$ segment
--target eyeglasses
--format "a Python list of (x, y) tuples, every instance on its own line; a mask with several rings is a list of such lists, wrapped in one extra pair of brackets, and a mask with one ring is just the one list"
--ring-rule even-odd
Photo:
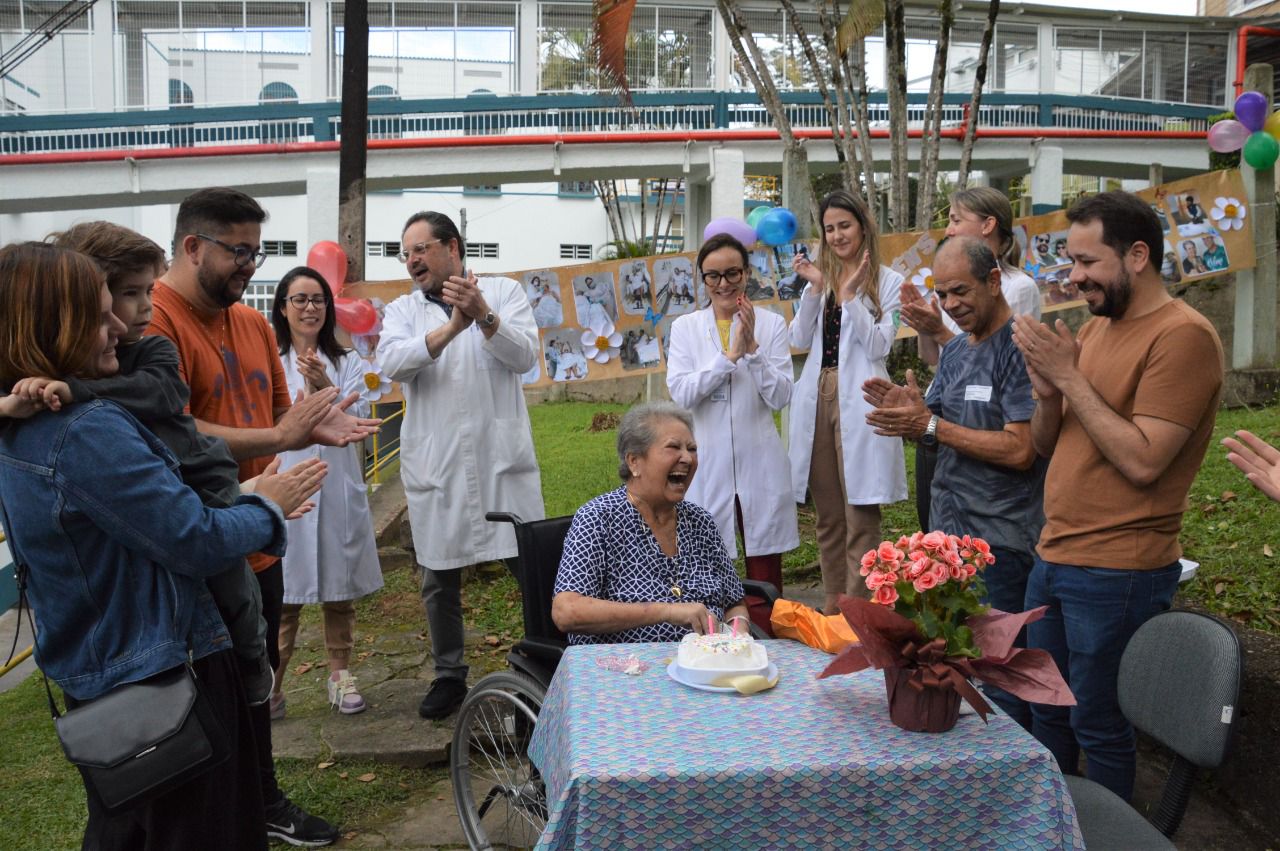
[(703, 279), (708, 286), (715, 287), (719, 287), (721, 280), (730, 285), (735, 285), (741, 282), (746, 271), (740, 267), (733, 267), (722, 272), (714, 271), (706, 271), (702, 272)]
[(299, 310), (304, 310), (308, 304), (317, 308), (322, 308), (326, 306), (328, 302), (327, 297), (322, 294), (309, 296), (302, 294), (298, 294), (287, 297), (289, 303)]
[(215, 244), (234, 254), (234, 261), (237, 267), (243, 267), (252, 262), (258, 269), (265, 265), (266, 255), (261, 249), (251, 249), (245, 246), (233, 246), (213, 237), (200, 233), (194, 234), (199, 238)]
[(407, 264), (410, 258), (416, 255), (425, 254), (428, 248), (443, 241), (439, 239), (418, 243), (406, 249), (402, 249), (397, 256), (400, 262)]

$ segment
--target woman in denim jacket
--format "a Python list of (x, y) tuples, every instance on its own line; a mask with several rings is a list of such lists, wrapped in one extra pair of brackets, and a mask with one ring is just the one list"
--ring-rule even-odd
[(175, 475), (175, 457), (125, 410), (104, 400), (69, 405), (60, 377), (109, 375), (118, 368), (114, 347), (125, 326), (111, 313), (111, 297), (99, 270), (83, 255), (36, 242), (0, 247), (0, 384), (11, 393), (0, 399), (0, 412), (10, 417), (0, 429), (0, 503), (11, 552), (27, 574), (27, 592), (38, 626), (34, 652), (41, 669), (63, 689), (69, 707), (97, 698), (118, 685), (142, 680), (191, 661), (200, 687), (226, 729), (234, 751), (226, 762), (167, 794), (122, 814), (108, 816), (90, 789), (84, 848), (266, 848), (266, 838), (256, 760), (242, 687), (232, 659), (229, 637), (202, 579), (252, 551), (284, 552), (286, 514), (295, 512), (317, 488), (325, 470), (321, 463), (291, 477), (265, 473), (254, 495), (243, 496), (230, 508), (210, 509)]

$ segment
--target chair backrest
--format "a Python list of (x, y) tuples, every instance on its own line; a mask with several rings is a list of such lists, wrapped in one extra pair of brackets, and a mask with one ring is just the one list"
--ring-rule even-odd
[(1169, 611), (1150, 618), (1132, 637), (1123, 654), (1118, 675), (1118, 695), (1121, 710), (1133, 725), (1200, 768), (1214, 768), (1221, 764), (1229, 750), (1233, 725), (1238, 714), (1237, 703), (1243, 677), (1241, 648), (1233, 629), (1213, 617), (1187, 611)]
[(519, 565), (516, 576), (522, 594), (525, 635), (529, 638), (565, 642), (565, 636), (555, 625), (551, 617), (551, 604), (555, 580), (563, 551), (565, 538), (572, 520), (572, 515), (516, 524), (515, 529), (519, 554)]

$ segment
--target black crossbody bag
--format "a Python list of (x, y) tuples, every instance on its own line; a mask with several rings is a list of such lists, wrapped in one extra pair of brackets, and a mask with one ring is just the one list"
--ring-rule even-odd
[[(137, 807), (184, 784), (226, 761), (231, 751), (228, 735), (199, 686), (191, 664), (184, 664), (141, 681), (120, 685), (103, 695), (59, 713), (45, 673), (41, 672), (57, 734), (67, 759), (80, 770), (85, 782), (110, 814)], [(34, 642), (35, 628), (26, 594), (27, 568), (14, 551), (20, 609), (25, 607)], [(5, 528), (13, 530), (6, 515)]]

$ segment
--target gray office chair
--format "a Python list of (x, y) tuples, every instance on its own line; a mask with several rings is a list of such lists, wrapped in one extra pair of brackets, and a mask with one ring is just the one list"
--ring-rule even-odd
[(1229, 752), (1243, 673), (1241, 648), (1233, 629), (1215, 618), (1187, 611), (1169, 611), (1154, 617), (1137, 630), (1124, 651), (1118, 676), (1118, 694), (1121, 711), (1135, 727), (1174, 752), (1174, 759), (1161, 799), (1150, 822), (1107, 788), (1081, 777), (1066, 777), (1087, 849), (1091, 851), (1140, 851), (1176, 848), (1169, 839), (1177, 830), (1185, 812), (1197, 770), (1220, 767)]

